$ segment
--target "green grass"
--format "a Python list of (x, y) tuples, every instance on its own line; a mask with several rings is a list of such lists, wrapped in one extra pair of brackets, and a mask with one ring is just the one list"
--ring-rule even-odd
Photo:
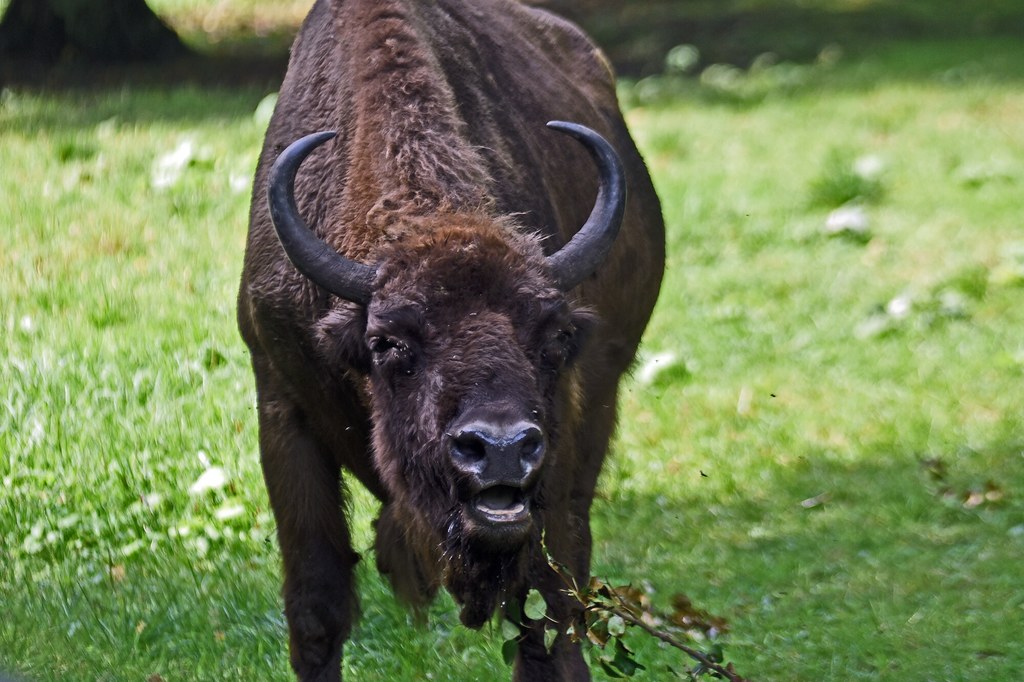
[[(595, 573), (615, 581), (646, 583), (664, 606), (675, 591), (731, 622), (724, 650), (742, 673), (758, 680), (1012, 680), (1024, 669), (1024, 500), (1024, 238), (1020, 219), (1024, 164), (1024, 61), (1014, 40), (966, 40), (899, 44), (806, 69), (796, 80), (742, 70), (730, 81), (667, 78), (623, 86), (630, 121), (662, 196), (669, 228), (669, 269), (641, 364), (661, 352), (677, 358), (651, 379), (635, 377), (624, 386), (620, 435), (595, 508)], [(0, 338), (0, 668), (36, 680), (289, 680), (274, 531), (258, 467), (253, 388), (246, 354), (235, 330), (233, 306), (245, 230), (249, 180), (263, 132), (253, 114), (265, 91), (173, 87), (64, 93), (5, 90), (0, 98)], [(346, 650), (345, 674), (357, 680), (503, 679), (500, 636), (463, 629), (448, 598), (434, 606), (427, 629), (412, 627), (371, 567), (373, 502), (354, 483), (352, 503), (363, 597), (362, 621)], [(825, 221), (840, 201), (865, 193), (853, 164), (867, 157), (880, 166), (859, 206), (870, 225), (857, 239), (825, 234)], [(670, 679), (664, 667), (686, 665), (675, 653), (633, 637), (648, 680)], [(165, 187), (155, 187), (161, 158), (175, 150), (188, 161)], [(193, 494), (189, 489), (208, 466), (224, 470), (224, 487)]]

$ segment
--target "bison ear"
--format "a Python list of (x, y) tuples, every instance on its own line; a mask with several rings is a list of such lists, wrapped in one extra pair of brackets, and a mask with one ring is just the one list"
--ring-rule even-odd
[(316, 323), (315, 334), (318, 355), (330, 366), (340, 371), (350, 369), (364, 375), (369, 374), (371, 367), (371, 354), (364, 340), (367, 324), (366, 307), (351, 303), (345, 303), (340, 306), (332, 309)]

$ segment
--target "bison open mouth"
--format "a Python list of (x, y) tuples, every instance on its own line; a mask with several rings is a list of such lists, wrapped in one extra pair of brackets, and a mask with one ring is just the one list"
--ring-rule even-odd
[(495, 485), (481, 491), (472, 502), (472, 507), (482, 521), (492, 524), (521, 524), (529, 520), (529, 500), (523, 495), (523, 491), (519, 488), (505, 485)]

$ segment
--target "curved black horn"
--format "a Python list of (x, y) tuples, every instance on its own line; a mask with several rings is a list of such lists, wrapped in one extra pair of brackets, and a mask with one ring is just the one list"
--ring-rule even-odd
[(299, 214), (294, 195), (294, 182), (299, 166), (314, 149), (337, 134), (333, 131), (324, 131), (304, 136), (287, 147), (275, 161), (270, 171), (268, 186), (268, 201), (271, 219), (284, 250), (296, 268), (313, 282), (336, 296), (365, 305), (371, 300), (376, 273), (376, 268), (346, 258), (316, 236), (305, 223)]
[(626, 196), (626, 184), (621, 162), (617, 154), (608, 141), (592, 129), (578, 124), (558, 121), (553, 121), (546, 124), (552, 129), (568, 134), (582, 143), (591, 154), (598, 169), (600, 183), (595, 205), (587, 221), (562, 249), (547, 258), (559, 288), (567, 292), (578, 285), (598, 268), (608, 255), (618, 233), (624, 215)]

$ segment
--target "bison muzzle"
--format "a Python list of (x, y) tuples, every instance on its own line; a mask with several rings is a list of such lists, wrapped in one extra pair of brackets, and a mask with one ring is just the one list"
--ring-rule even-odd
[[(318, 0), (299, 33), (257, 170), (237, 316), (256, 377), (261, 460), (281, 549), (292, 666), (302, 680), (339, 680), (342, 648), (357, 610), (342, 471), (346, 471), (380, 499), (374, 554), (398, 597), (416, 609), (428, 603), (443, 585), (456, 598), (464, 624), (475, 628), (539, 588), (561, 633), (580, 613), (549, 566), (547, 553), (585, 581), (592, 551), (588, 518), (597, 480), (614, 427), (618, 381), (632, 360), (660, 287), (665, 240), (658, 198), (618, 110), (612, 75), (603, 56), (576, 27), (548, 12), (507, 0)], [(517, 680), (586, 680), (589, 676), (579, 648), (562, 635), (545, 647), (544, 623), (524, 619), (514, 674)]]

